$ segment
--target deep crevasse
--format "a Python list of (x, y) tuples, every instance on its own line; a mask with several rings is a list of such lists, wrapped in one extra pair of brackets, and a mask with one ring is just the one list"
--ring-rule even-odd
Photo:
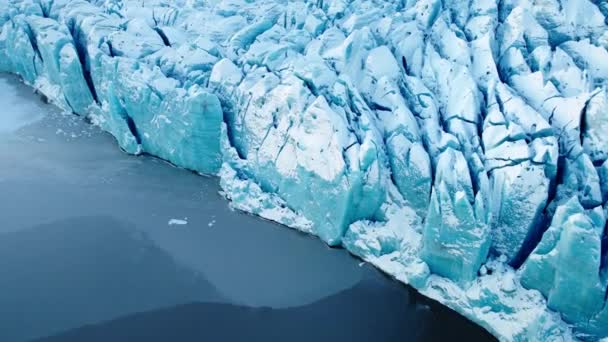
[(389, 273), (474, 320), (503, 340), (569, 340), (576, 337), (591, 340), (608, 335), (606, 205), (608, 194), (608, 111), (606, 84), (608, 77), (608, 2), (601, 0), (490, 0), (352, 1), (156, 1), (11, 0), (0, 3), (0, 71), (14, 72), (66, 110), (85, 116), (115, 136), (122, 149), (132, 154), (148, 153), (197, 172), (221, 175), (221, 185), (233, 206), (314, 234), (332, 245), (341, 245)]

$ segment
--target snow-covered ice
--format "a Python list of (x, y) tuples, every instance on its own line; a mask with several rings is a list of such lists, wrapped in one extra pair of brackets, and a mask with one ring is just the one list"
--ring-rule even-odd
[(223, 193), (234, 207), (318, 236), (328, 244), (344, 246), (358, 256), (479, 323), (502, 340), (593, 340), (608, 336), (608, 249), (606, 229), (608, 190), (608, 49), (608, 3), (603, 0), (405, 0), (330, 0), (318, 2), (273, 0), (153, 1), (117, 0), (11, 0), (0, 3), (0, 70), (15, 73), (63, 109), (82, 115), (113, 135), (122, 149), (131, 154), (149, 153), (196, 172), (220, 176)]

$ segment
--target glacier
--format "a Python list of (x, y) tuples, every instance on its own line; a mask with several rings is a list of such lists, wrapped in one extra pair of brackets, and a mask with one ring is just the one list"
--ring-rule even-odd
[(0, 2), (0, 71), (16, 74), (62, 109), (86, 118), (114, 136), (119, 146), (128, 154), (150, 154), (199, 173), (219, 176), (223, 193), (233, 207), (315, 235), (331, 246), (340, 246), (471, 319), (504, 341), (550, 341), (595, 340), (608, 336), (608, 234), (605, 229), (608, 209), (608, 2), (604, 0), (246, 0), (7, 0)]

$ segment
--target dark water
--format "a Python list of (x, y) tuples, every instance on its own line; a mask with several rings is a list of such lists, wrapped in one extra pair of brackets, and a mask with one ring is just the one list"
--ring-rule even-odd
[[(451, 311), (418, 295), (411, 289), (387, 278), (367, 264), (362, 264), (343, 250), (328, 248), (317, 239), (257, 218), (230, 210), (226, 202), (219, 194), (218, 179), (201, 177), (153, 158), (128, 156), (120, 152), (112, 138), (74, 116), (59, 113), (11, 76), (0, 75), (0, 341), (21, 341), (48, 336), (49, 341), (253, 341), (261, 340), (316, 341), (437, 341), (457, 338), (476, 341), (493, 340), (483, 330)], [(186, 225), (169, 225), (172, 219), (185, 220)]]

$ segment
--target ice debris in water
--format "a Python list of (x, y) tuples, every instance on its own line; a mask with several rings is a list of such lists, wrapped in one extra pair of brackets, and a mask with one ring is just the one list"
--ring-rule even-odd
[(113, 135), (125, 152), (151, 154), (200, 173), (220, 175), (223, 192), (232, 206), (319, 236), (330, 245), (339, 245), (475, 321), (503, 340), (594, 340), (608, 336), (608, 238), (606, 232), (608, 188), (608, 33), (606, 0), (353, 0), (297, 1), (271, 0), (150, 0), (7, 0), (0, 2), (0, 71), (15, 73), (62, 108), (85, 117)]
[(168, 225), (170, 226), (175, 225), (184, 225), (188, 224), (188, 223), (187, 219), (171, 219), (168, 221)]

